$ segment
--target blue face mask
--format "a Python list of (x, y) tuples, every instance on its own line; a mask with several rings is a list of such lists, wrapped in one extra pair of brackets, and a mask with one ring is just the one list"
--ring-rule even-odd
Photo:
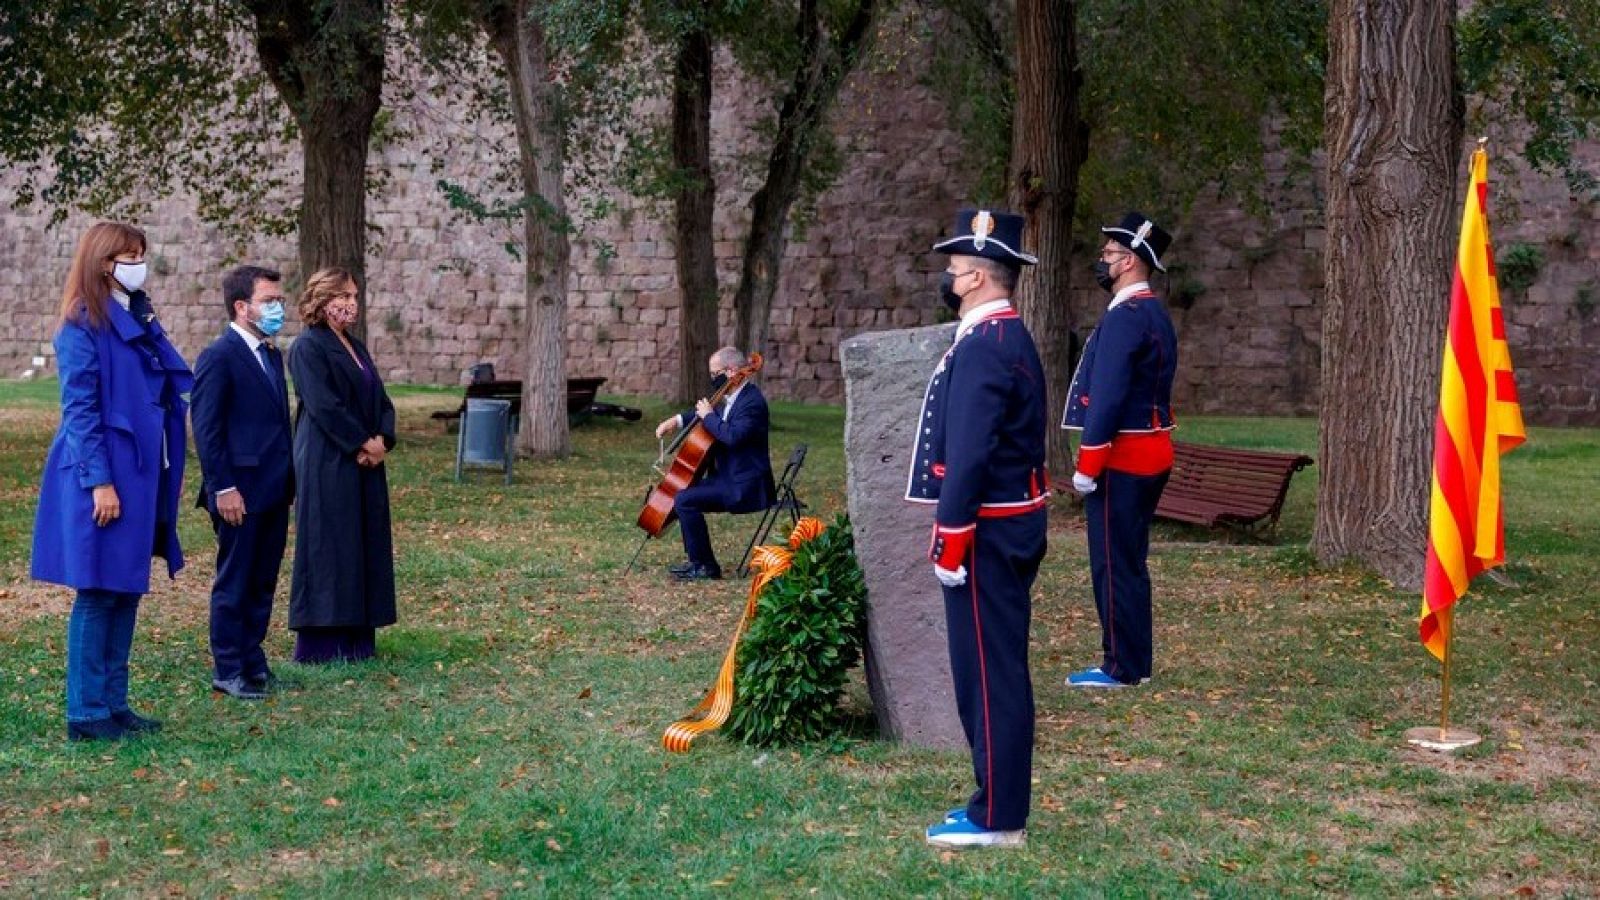
[(257, 328), (264, 334), (269, 337), (276, 335), (283, 327), (285, 316), (283, 302), (272, 302), (262, 305), (261, 310), (261, 316), (255, 323)]

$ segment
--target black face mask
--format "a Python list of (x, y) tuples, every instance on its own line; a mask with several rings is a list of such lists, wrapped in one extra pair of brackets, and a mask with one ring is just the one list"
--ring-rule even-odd
[(713, 376), (711, 381), (712, 391), (715, 392), (721, 390), (728, 381), (728, 375), (724, 372)]
[(963, 298), (954, 291), (954, 283), (957, 276), (949, 272), (942, 274), (939, 289), (940, 297), (947, 306), (953, 311), (959, 311)]
[(1103, 259), (1095, 262), (1093, 269), (1095, 281), (1101, 289), (1107, 292), (1111, 292), (1115, 281), (1110, 272), (1111, 263)]

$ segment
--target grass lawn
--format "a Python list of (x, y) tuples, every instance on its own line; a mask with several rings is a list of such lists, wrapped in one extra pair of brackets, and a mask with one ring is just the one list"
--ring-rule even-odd
[[(0, 894), (322, 896), (672, 895), (975, 896), (1576, 895), (1600, 894), (1600, 667), (1595, 535), (1600, 532), (1600, 431), (1537, 429), (1505, 465), (1510, 586), (1482, 579), (1459, 610), (1455, 722), (1486, 734), (1483, 745), (1444, 759), (1403, 746), (1404, 729), (1438, 720), (1438, 668), (1415, 639), (1416, 598), (1354, 570), (1318, 570), (1304, 549), (1311, 527), (1316, 468), (1297, 475), (1275, 546), (1239, 544), (1201, 529), (1162, 526), (1156, 535), (1157, 675), (1151, 686), (1110, 694), (1069, 693), (1063, 676), (1096, 658), (1098, 644), (1080, 520), (1065, 500), (1052, 513), (1051, 549), (1037, 587), (1032, 655), (1039, 713), (1034, 812), (1026, 850), (944, 855), (922, 845), (921, 830), (971, 788), (967, 759), (853, 737), (834, 746), (758, 752), (713, 734), (681, 757), (659, 749), (661, 729), (691, 708), (712, 678), (746, 590), (738, 581), (676, 586), (660, 570), (679, 556), (675, 537), (646, 547), (641, 570), (621, 575), (638, 539), (633, 522), (656, 447), (647, 427), (667, 410), (648, 400), (643, 424), (598, 419), (576, 430), (570, 460), (519, 464), (511, 488), (487, 471), (463, 486), (450, 481), (454, 444), (426, 414), (456, 404), (459, 392), (400, 388), (402, 446), (390, 457), (402, 622), (380, 633), (378, 660), (315, 670), (277, 663), (297, 688), (252, 706), (210, 692), (206, 616), (214, 543), (201, 513), (189, 509), (182, 526), (191, 566), (145, 599), (134, 649), (134, 706), (167, 721), (161, 735), (108, 746), (68, 745), (63, 730), (63, 637), (70, 592), (26, 580), (38, 472), (57, 419), (55, 383), (2, 383), (0, 398)], [(776, 403), (773, 450), (780, 464), (795, 441), (811, 443), (800, 495), (830, 517), (843, 509), (842, 409)], [(1315, 452), (1313, 421), (1191, 418), (1185, 438)], [(724, 561), (737, 558), (754, 520), (718, 518), (712, 528)], [(268, 654), (283, 661), (292, 645), (279, 606)], [(865, 689), (856, 684), (851, 704), (866, 722)]]

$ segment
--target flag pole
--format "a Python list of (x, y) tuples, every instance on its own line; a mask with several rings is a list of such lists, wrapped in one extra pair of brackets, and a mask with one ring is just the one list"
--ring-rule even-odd
[(1451, 695), (1452, 657), (1454, 628), (1453, 623), (1454, 605), (1445, 610), (1441, 617), (1446, 637), (1442, 663), (1441, 714), (1438, 741), (1443, 742), (1447, 741), (1448, 735), (1449, 711)]
[[(1488, 222), (1487, 135), (1479, 137), (1471, 161), (1452, 287), (1434, 443), (1435, 460), (1419, 629), (1422, 640), (1442, 661), (1439, 725), (1407, 729), (1405, 739), (1411, 745), (1445, 753), (1481, 742), (1481, 737), (1469, 731), (1449, 728), (1453, 673), (1454, 609), (1475, 574), (1499, 566), (1504, 556), (1499, 456), (1526, 440), (1505, 341)], [(1460, 471), (1477, 472), (1477, 477), (1441, 483), (1439, 459), (1460, 464)], [(1463, 353), (1481, 363), (1482, 370), (1461, 363)], [(1475, 403), (1486, 415), (1474, 418), (1470, 411)]]
[(1445, 642), (1442, 662), (1440, 719), (1438, 726), (1421, 726), (1408, 729), (1405, 733), (1405, 740), (1409, 745), (1437, 752), (1449, 752), (1478, 744), (1483, 739), (1477, 733), (1462, 729), (1452, 729), (1448, 726), (1451, 694), (1454, 626), (1453, 628), (1454, 604), (1439, 613), (1440, 625), (1444, 631)]

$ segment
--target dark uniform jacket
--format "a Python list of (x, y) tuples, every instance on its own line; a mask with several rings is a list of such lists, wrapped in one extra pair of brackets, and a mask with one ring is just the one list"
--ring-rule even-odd
[(1079, 472), (1097, 475), (1117, 433), (1150, 433), (1172, 430), (1174, 423), (1171, 406), (1171, 392), (1177, 361), (1175, 330), (1163, 303), (1152, 293), (1143, 290), (1109, 309), (1087, 342), (1071, 384), (1061, 427), (1081, 431)]
[(961, 330), (931, 377), (918, 418), (918, 427), (905, 500), (937, 506), (931, 557), (936, 561), (956, 561), (945, 568), (958, 566), (980, 517), (1019, 515), (1043, 508), (1047, 500), (1045, 382), (1035, 344), (1014, 309), (1001, 300)]

